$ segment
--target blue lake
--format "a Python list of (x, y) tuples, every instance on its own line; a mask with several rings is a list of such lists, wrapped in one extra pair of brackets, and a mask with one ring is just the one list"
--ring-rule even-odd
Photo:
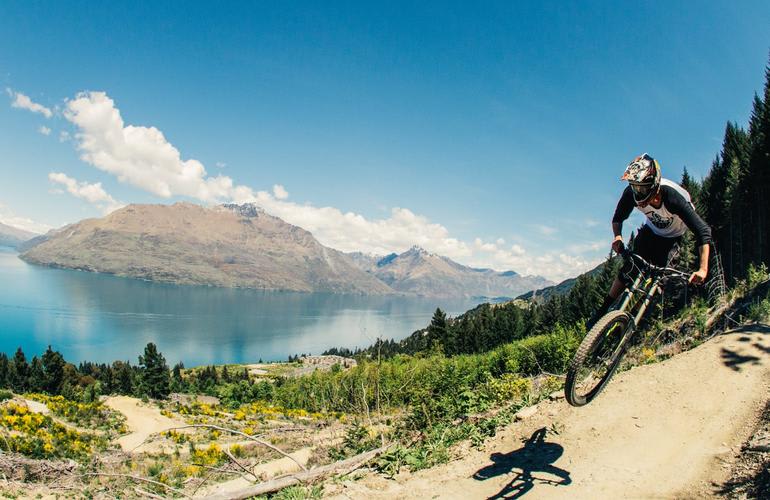
[(478, 301), (308, 293), (278, 292), (162, 284), (98, 274), (33, 266), (21, 261), (15, 252), (0, 247), (0, 350), (10, 355), (21, 345), (28, 358), (41, 354), (49, 344), (71, 362), (128, 360), (135, 364), (147, 342), (154, 342), (171, 365), (181, 360), (187, 366), (206, 364), (241, 363), (286, 359), (290, 354), (319, 353), (331, 347), (366, 347), (378, 337), (400, 339), (427, 325), (437, 306), (453, 316), (472, 308)]

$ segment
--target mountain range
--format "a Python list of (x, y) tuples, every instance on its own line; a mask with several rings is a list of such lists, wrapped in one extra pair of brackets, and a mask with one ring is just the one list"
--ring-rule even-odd
[(521, 300), (531, 302), (543, 303), (554, 296), (564, 296), (568, 294), (581, 276), (586, 275), (594, 277), (602, 272), (605, 262), (602, 262), (592, 269), (572, 278), (567, 279), (557, 284), (549, 286), (542, 287), (538, 289), (533, 289), (517, 297), (516, 300)]
[(150, 280), (183, 284), (280, 290), (375, 294), (391, 293), (390, 287), (356, 267), (343, 253), (321, 245), (309, 232), (266, 213), (255, 205), (224, 205), (208, 209), (188, 202), (171, 205), (130, 205), (99, 219), (87, 219), (51, 232), (22, 254), (20, 258), (35, 264), (92, 271)]
[(375, 276), (396, 291), (425, 296), (464, 297), (482, 297), (487, 298), (514, 297), (524, 292), (549, 286), (551, 282), (539, 276), (523, 276), (513, 271), (500, 272), (484, 268), (475, 268), (462, 265), (446, 257), (430, 253), (417, 246), (401, 254), (392, 253), (385, 256), (369, 255), (358, 252), (348, 254), (361, 269)]
[(38, 235), (3, 223), (0, 223), (0, 246), (6, 246), (16, 248), (24, 242)]
[(268, 214), (254, 204), (228, 204), (210, 208), (181, 202), (173, 205), (129, 205), (102, 218), (83, 220), (31, 240), (21, 246), (21, 259), (34, 264), (106, 273), (135, 278), (180, 284), (239, 287), (275, 290), (369, 294), (399, 294), (435, 297), (510, 297), (552, 284), (541, 277), (467, 267), (416, 246), (403, 253), (380, 256), (357, 253), (346, 254), (322, 245), (307, 231)]

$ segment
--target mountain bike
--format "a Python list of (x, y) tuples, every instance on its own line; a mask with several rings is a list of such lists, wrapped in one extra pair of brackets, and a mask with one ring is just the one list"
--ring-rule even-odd
[(668, 267), (657, 267), (628, 249), (624, 249), (620, 254), (626, 262), (631, 264), (631, 275), (635, 272), (636, 278), (625, 289), (608, 312), (595, 323), (581, 343), (567, 370), (565, 389), (566, 400), (573, 406), (582, 406), (590, 402), (602, 391), (613, 375), (626, 352), (635, 331), (646, 312), (653, 299), (671, 279), (681, 279), (687, 282), (691, 273)]

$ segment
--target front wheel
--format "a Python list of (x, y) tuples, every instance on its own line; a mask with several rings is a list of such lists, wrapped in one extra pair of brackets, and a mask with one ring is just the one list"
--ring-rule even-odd
[(573, 406), (582, 406), (593, 400), (601, 391), (610, 379), (618, 365), (624, 353), (627, 342), (633, 329), (629, 327), (632, 321), (630, 315), (626, 312), (614, 310), (609, 312), (599, 319), (584, 338), (568, 368), (565, 387), (565, 395), (567, 402)]

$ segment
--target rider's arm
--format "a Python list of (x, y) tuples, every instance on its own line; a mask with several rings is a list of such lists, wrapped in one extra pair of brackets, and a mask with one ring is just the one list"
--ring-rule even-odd
[(710, 247), (708, 243), (700, 246), (699, 249), (699, 270), (691, 276), (690, 281), (693, 282), (700, 283), (704, 282), (708, 273), (708, 264), (710, 251)]
[(668, 210), (673, 214), (679, 216), (694, 235), (698, 246), (706, 245), (711, 242), (711, 229), (696, 212), (693, 205), (684, 198), (679, 192), (668, 186), (662, 186), (661, 189), (663, 198), (663, 202)]
[(666, 206), (671, 213), (679, 216), (694, 235), (698, 246), (699, 260), (699, 270), (691, 277), (690, 281), (698, 283), (705, 281), (708, 271), (708, 266), (710, 250), (709, 245), (711, 241), (711, 229), (696, 212), (693, 205), (689, 202), (677, 191), (667, 186), (662, 186), (663, 199)]
[(619, 240), (622, 244), (622, 227), (623, 223), (629, 216), (635, 206), (635, 203), (633, 197), (633, 193), (630, 186), (627, 186), (622, 195), (617, 205), (612, 221), (612, 228), (614, 236), (613, 245), (613, 249), (619, 250), (615, 248), (615, 242)]

